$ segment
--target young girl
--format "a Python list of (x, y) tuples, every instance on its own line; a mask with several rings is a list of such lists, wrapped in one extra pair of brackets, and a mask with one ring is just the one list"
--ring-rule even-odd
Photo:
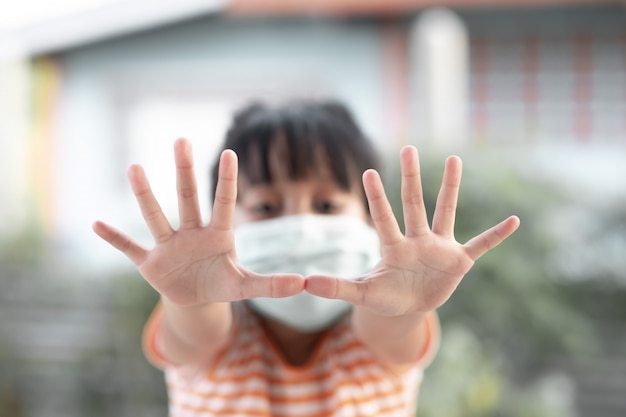
[(275, 108), (254, 104), (237, 113), (213, 172), (214, 204), (210, 222), (204, 225), (199, 208), (190, 144), (182, 139), (175, 142), (180, 228), (174, 231), (158, 205), (142, 168), (134, 164), (128, 171), (130, 183), (156, 245), (148, 251), (109, 225), (97, 221), (93, 228), (100, 237), (125, 254), (162, 298), (147, 324), (143, 342), (148, 359), (166, 371), (171, 416), (414, 416), (422, 371), (434, 355), (438, 341), (438, 325), (434, 311), (450, 297), (475, 260), (513, 233), (520, 223), (514, 215), (463, 245), (456, 242), (453, 235), (456, 204), (461, 175), (461, 159), (452, 156), (446, 161), (443, 180), (430, 228), (423, 202), (417, 150), (409, 145), (401, 150), (402, 201), (406, 233), (402, 234), (383, 190), (375, 152), (345, 107), (333, 102), (294, 102)]

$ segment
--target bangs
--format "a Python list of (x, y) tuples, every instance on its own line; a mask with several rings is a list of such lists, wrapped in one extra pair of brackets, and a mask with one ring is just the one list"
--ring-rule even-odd
[[(342, 190), (351, 191), (352, 187), (360, 185), (360, 175), (368, 168), (379, 169), (379, 162), (374, 148), (361, 131), (347, 108), (336, 102), (295, 101), (278, 108), (271, 108), (263, 104), (253, 103), (236, 113), (232, 125), (227, 133), (223, 149), (232, 149), (238, 156), (240, 177), (253, 185), (262, 184), (270, 184), (282, 178), (295, 181), (324, 176), (335, 182)], [(212, 168), (212, 197), (214, 200), (218, 175), (219, 156)], [(367, 201), (361, 187), (364, 204), (367, 208)]]
[(245, 141), (246, 145), (240, 151), (235, 150), (239, 157), (240, 172), (252, 185), (273, 183), (279, 177), (294, 181), (303, 180), (325, 174), (329, 175), (333, 181), (343, 189), (349, 191), (353, 184), (358, 184), (357, 171), (346, 147), (340, 145), (346, 142), (334, 132), (319, 126), (312, 125), (304, 126), (296, 126), (292, 123), (282, 123), (275, 126), (269, 126), (255, 131), (254, 136)]

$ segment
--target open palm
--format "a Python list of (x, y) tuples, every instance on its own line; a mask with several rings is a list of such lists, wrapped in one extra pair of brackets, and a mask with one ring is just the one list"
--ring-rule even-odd
[(461, 160), (457, 157), (449, 157), (446, 162), (442, 184), (437, 200), (431, 228), (428, 223), (423, 197), (417, 149), (408, 145), (401, 152), (401, 168), (402, 176), (401, 195), (406, 233), (402, 234), (384, 190), (380, 177), (376, 171), (370, 169), (363, 174), (363, 182), (369, 203), (373, 221), (381, 242), (382, 259), (370, 273), (352, 280), (345, 280), (334, 277), (317, 275), (306, 277), (306, 290), (312, 294), (328, 298), (342, 299), (358, 306), (362, 306), (386, 316), (396, 316), (416, 312), (426, 312), (436, 309), (446, 302), (477, 259), (511, 235), (519, 225), (519, 218), (512, 216), (462, 245), (454, 239), (455, 216), (461, 176)]
[(208, 225), (203, 225), (200, 210), (190, 142), (180, 138), (174, 146), (180, 225), (179, 231), (172, 228), (152, 192), (144, 171), (139, 165), (129, 167), (128, 177), (145, 221), (155, 240), (155, 246), (148, 251), (129, 237), (106, 223), (97, 221), (93, 227), (96, 234), (126, 255), (137, 267), (141, 274), (160, 294), (176, 304), (191, 305), (209, 302), (226, 302), (261, 296), (270, 297), (283, 297), (295, 294), (302, 290), (304, 281), (301, 276), (290, 274), (260, 275), (247, 269), (237, 263), (232, 229), (237, 190), (237, 158), (233, 151), (224, 151), (220, 159), (219, 176), (212, 216)]

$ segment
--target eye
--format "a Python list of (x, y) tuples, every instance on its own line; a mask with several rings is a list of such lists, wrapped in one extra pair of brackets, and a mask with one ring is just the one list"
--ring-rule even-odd
[(269, 202), (261, 202), (254, 205), (251, 210), (254, 214), (261, 216), (269, 216), (274, 215), (280, 210), (277, 204)]
[(274, 187), (264, 184), (242, 187), (240, 195), (239, 206), (244, 212), (248, 221), (254, 221), (268, 219), (280, 215), (282, 208), (282, 200), (280, 195)]
[(336, 202), (329, 200), (321, 200), (314, 203), (314, 208), (318, 213), (323, 214), (333, 214), (337, 213), (341, 210), (341, 206)]

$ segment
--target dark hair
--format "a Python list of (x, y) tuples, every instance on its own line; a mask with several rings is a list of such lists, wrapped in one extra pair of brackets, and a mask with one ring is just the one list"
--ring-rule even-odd
[[(238, 155), (240, 176), (244, 176), (252, 184), (268, 184), (273, 181), (269, 155), (278, 150), (283, 153), (285, 173), (293, 180), (305, 179), (325, 164), (336, 183), (347, 192), (356, 184), (360, 184), (360, 175), (369, 168), (379, 169), (379, 159), (373, 146), (361, 131), (349, 110), (343, 105), (334, 101), (309, 101), (290, 101), (278, 107), (271, 107), (259, 102), (252, 103), (235, 113), (232, 125), (228, 131), (222, 149), (231, 149)], [(219, 155), (211, 170), (212, 182), (212, 197), (214, 200), (218, 176)], [(362, 190), (365, 207), (368, 208), (367, 201)]]

